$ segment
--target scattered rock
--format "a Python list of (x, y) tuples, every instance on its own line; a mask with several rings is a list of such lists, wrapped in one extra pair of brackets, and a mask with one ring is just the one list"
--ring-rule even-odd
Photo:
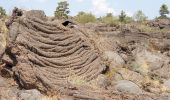
[(129, 80), (140, 86), (143, 81), (144, 81), (144, 77), (139, 73), (135, 72), (125, 68), (119, 68), (121, 69), (117, 69), (117, 71), (115, 75), (113, 75), (113, 80), (117, 81), (124, 80)]
[(121, 80), (120, 82), (119, 80), (115, 86), (115, 89), (120, 92), (127, 93), (137, 94), (141, 94), (142, 92), (142, 90), (134, 83), (130, 81), (126, 80)]
[(119, 54), (115, 52), (111, 51), (106, 51), (105, 53), (104, 51), (105, 59), (107, 59), (107, 61), (111, 62), (110, 65), (110, 69), (114, 68), (116, 66), (122, 66), (126, 63), (125, 62)]

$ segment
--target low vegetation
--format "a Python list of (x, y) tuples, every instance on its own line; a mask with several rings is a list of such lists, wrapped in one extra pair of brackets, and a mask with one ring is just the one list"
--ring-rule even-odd
[(78, 22), (84, 24), (86, 23), (93, 22), (93, 23), (97, 21), (96, 17), (91, 13), (81, 12), (80, 12), (73, 18)]

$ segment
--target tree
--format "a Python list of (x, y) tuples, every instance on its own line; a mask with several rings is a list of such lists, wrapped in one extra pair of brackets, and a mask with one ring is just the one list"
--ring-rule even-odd
[(160, 8), (159, 12), (160, 14), (160, 18), (167, 18), (167, 16), (165, 15), (169, 14), (169, 12), (168, 8), (166, 4), (163, 4)]
[(1, 6), (0, 9), (0, 17), (6, 16), (6, 13), (5, 8), (4, 10)]
[(68, 9), (69, 3), (66, 1), (60, 1), (62, 2), (58, 2), (58, 7), (56, 9), (55, 13), (55, 17), (60, 18), (68, 18), (68, 14), (70, 13), (69, 8)]
[(141, 22), (147, 20), (147, 18), (144, 13), (140, 10), (136, 12), (133, 17), (134, 17), (134, 20), (137, 21)]
[(122, 9), (120, 16), (119, 14), (119, 21), (121, 22), (125, 22), (126, 14)]
[(74, 17), (77, 22), (84, 24), (90, 22), (95, 22), (96, 20), (96, 18), (93, 14), (84, 12), (80, 12)]

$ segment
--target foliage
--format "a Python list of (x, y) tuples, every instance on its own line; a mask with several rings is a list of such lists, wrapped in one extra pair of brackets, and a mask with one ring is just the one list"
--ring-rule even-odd
[(166, 4), (163, 4), (160, 8), (159, 12), (161, 16), (158, 18), (167, 18), (167, 16), (165, 15), (169, 14), (169, 12), (168, 8)]
[(92, 14), (91, 13), (79, 12), (74, 18), (76, 21), (83, 24), (91, 22), (96, 22), (96, 17)]
[(0, 17), (6, 16), (6, 12), (5, 9), (2, 8), (4, 7), (0, 7)]
[(62, 2), (58, 2), (58, 7), (56, 9), (55, 13), (55, 17), (60, 18), (68, 18), (68, 15), (70, 12), (68, 7), (69, 5), (67, 1), (60, 1)]
[(125, 22), (126, 14), (122, 9), (120, 16), (119, 14), (119, 21), (121, 22)]
[(134, 21), (132, 17), (126, 16), (125, 19), (124, 23), (130, 23)]
[(118, 24), (119, 21), (117, 17), (113, 16), (112, 13), (109, 13), (105, 16), (100, 18), (100, 21), (103, 23), (110, 24), (108, 25), (113, 25)]
[(135, 21), (143, 22), (143, 21), (147, 20), (147, 18), (144, 13), (140, 10), (138, 11), (133, 15), (135, 16), (133, 16)]

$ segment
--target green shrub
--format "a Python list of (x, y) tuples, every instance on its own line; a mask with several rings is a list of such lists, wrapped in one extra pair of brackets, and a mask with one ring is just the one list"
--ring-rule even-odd
[(130, 23), (134, 21), (132, 17), (126, 16), (124, 22), (125, 23)]
[(103, 23), (108, 24), (112, 26), (114, 25), (118, 25), (119, 24), (119, 20), (118, 17), (113, 16), (111, 13), (109, 13), (105, 16), (100, 18), (100, 21)]
[(91, 22), (96, 22), (96, 17), (92, 14), (91, 13), (79, 12), (78, 15), (77, 15), (73, 18), (78, 22), (83, 24)]

